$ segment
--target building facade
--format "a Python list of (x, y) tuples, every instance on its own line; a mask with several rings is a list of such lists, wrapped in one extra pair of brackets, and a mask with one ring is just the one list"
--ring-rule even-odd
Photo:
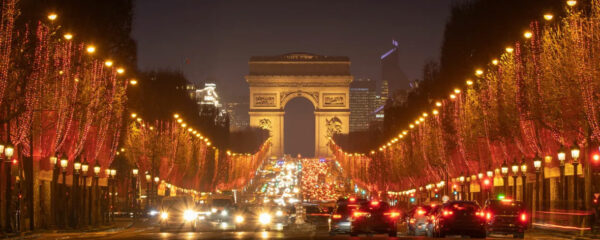
[(376, 108), (378, 103), (376, 95), (376, 81), (369, 79), (355, 79), (350, 86), (350, 132), (363, 131), (368, 129), (369, 123), (375, 119), (373, 113)]

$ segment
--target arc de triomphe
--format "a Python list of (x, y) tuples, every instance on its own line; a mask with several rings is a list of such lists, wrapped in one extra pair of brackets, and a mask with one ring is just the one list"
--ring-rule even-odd
[(272, 146), (271, 155), (281, 157), (284, 153), (284, 108), (291, 99), (298, 97), (303, 97), (307, 99), (313, 104), (315, 111), (315, 157), (326, 157), (331, 155), (327, 146), (328, 138), (337, 133), (349, 133), (349, 84), (354, 80), (350, 72), (350, 61), (348, 57), (324, 56), (306, 53), (290, 53), (278, 56), (255, 56), (250, 58), (249, 65), (249, 74), (245, 76), (250, 88), (250, 126), (263, 128), (270, 131)]

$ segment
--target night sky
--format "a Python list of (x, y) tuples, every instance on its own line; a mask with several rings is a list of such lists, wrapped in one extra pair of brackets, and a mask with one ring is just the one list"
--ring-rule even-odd
[(379, 57), (391, 48), (392, 39), (399, 41), (401, 57), (401, 67), (410, 80), (420, 78), (423, 63), (428, 60), (437, 60), (445, 23), (449, 15), (451, 0), (243, 0), (218, 0), (211, 1), (189, 0), (138, 0), (135, 4), (135, 16), (133, 33), (138, 45), (138, 63), (141, 70), (164, 69), (182, 70), (190, 81), (198, 83), (209, 80), (217, 83), (217, 90), (226, 101), (248, 100), (248, 86), (243, 78), (248, 71), (248, 58), (255, 55), (277, 55), (290, 52), (308, 52), (323, 55), (350, 57), (352, 74), (357, 78), (369, 78), (380, 80)]

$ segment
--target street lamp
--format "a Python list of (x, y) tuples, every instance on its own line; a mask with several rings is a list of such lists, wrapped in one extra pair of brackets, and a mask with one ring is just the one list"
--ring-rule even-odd
[(109, 174), (110, 172), (110, 177), (112, 180), (112, 188), (111, 203), (110, 207), (111, 211), (111, 217), (110, 219), (114, 222), (115, 201), (116, 189), (115, 177), (117, 172), (117, 170), (115, 169), (110, 169)]
[(506, 196), (508, 192), (508, 166), (506, 162), (506, 160), (504, 160), (503, 164), (501, 166), (501, 173), (503, 177), (504, 193)]
[(540, 208), (540, 204), (539, 206), (540, 199), (540, 194), (539, 177), (542, 165), (542, 160), (537, 154), (533, 160), (533, 163), (535, 170), (536, 177), (535, 182), (536, 193), (535, 194), (536, 197), (535, 208), (537, 212)]
[(461, 187), (461, 189), (460, 200), (464, 200), (464, 195), (465, 187), (464, 185), (465, 177), (461, 175), (458, 179), (460, 183)]
[[(98, 209), (99, 189), (99, 175), (101, 171), (101, 167), (98, 162), (98, 160), (96, 160), (96, 162), (93, 168), (94, 174), (92, 185), (93, 185), (95, 199), (96, 199), (95, 203), (96, 209)], [(91, 208), (92, 210), (91, 204), (92, 206), (92, 199), (90, 196), (90, 207), (89, 211), (90, 219), (91, 219), (92, 212)]]
[(513, 160), (513, 165), (512, 163), (511, 169), (513, 173), (513, 199), (517, 200), (517, 180), (518, 176), (519, 166), (516, 161), (517, 160)]
[(74, 162), (73, 167), (72, 189), (72, 207), (70, 210), (72, 213), (71, 223), (74, 228), (76, 228), (79, 222), (79, 201), (79, 177), (82, 164), (81, 163), (78, 157), (77, 157)]
[[(133, 190), (132, 197), (132, 207), (134, 211), (135, 212), (136, 212), (137, 208), (136, 209), (137, 203), (137, 177), (140, 169), (134, 168), (132, 170), (132, 192)], [(134, 214), (135, 217), (135, 213)]]
[(150, 206), (150, 202), (151, 194), (150, 184), (152, 180), (152, 178), (149, 172), (147, 170), (145, 173), (145, 177), (147, 185), (146, 192), (146, 209), (148, 210)]
[[(87, 214), (86, 207), (86, 195), (88, 194), (87, 191), (87, 179), (89, 167), (87, 160), (86, 160), (82, 163), (81, 168), (82, 175), (83, 181), (82, 202), (83, 204), (82, 209), (81, 207), (83, 213), (82, 215), (84, 218), (84, 223), (85, 221), (85, 215)], [(88, 216), (88, 220), (91, 219), (91, 216)], [(88, 221), (89, 224), (92, 224), (90, 223), (92, 222)], [(91, 193), (89, 197), (91, 198)]]
[(526, 199), (526, 192), (527, 194), (526, 187), (527, 169), (527, 165), (524, 158), (523, 158), (521, 162), (520, 171), (521, 169), (522, 191), (522, 200), (523, 202), (527, 202)]
[(574, 168), (573, 177), (573, 184), (574, 208), (578, 210), (578, 203), (579, 199), (578, 190), (578, 170), (579, 160), (580, 150), (576, 141), (575, 141), (571, 149), (571, 156), (573, 159), (572, 164)]

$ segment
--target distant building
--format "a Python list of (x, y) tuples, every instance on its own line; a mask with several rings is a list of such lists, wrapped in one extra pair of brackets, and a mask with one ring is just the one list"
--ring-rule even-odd
[(394, 47), (380, 57), (382, 78), (381, 79), (383, 83), (387, 82), (389, 85), (389, 92), (384, 96), (382, 92), (382, 97), (390, 97), (390, 93), (396, 92), (397, 90), (406, 89), (409, 87), (409, 81), (408, 79), (401, 69), (399, 61), (400, 56), (399, 49), (397, 41), (393, 40), (392, 43)]
[(350, 132), (362, 131), (368, 129), (370, 121), (374, 120), (374, 115), (372, 114), (378, 103), (376, 96), (376, 82), (370, 79), (357, 79), (352, 82), (350, 86), (350, 127)]
[(248, 113), (249, 109), (249, 103), (245, 102), (232, 102), (227, 104), (226, 102), (225, 107), (230, 119), (230, 131), (236, 131), (244, 129), (249, 126), (249, 117)]
[(222, 106), (219, 100), (220, 100), (218, 95), (216, 91), (216, 84), (214, 83), (205, 83), (203, 89), (196, 89), (195, 92), (195, 99), (198, 105), (202, 106), (203, 105), (214, 105), (214, 107), (219, 108)]

